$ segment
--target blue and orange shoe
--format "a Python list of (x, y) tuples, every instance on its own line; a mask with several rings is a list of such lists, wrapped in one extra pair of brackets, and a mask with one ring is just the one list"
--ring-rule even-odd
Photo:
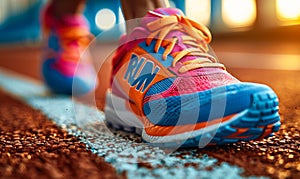
[(93, 37), (90, 32), (88, 23), (87, 22), (83, 15), (68, 15), (58, 20), (53, 17), (51, 4), (45, 8), (42, 21), (43, 29), (43, 34), (46, 44), (42, 69), (42, 74), (46, 83), (52, 92), (62, 94), (69, 94), (79, 95), (84, 94), (94, 89), (97, 83), (95, 70), (94, 69), (91, 58), (86, 50)]
[(225, 69), (224, 65), (218, 62), (215, 56), (211, 54), (208, 45), (211, 40), (211, 35), (208, 29), (204, 26), (186, 18), (180, 10), (169, 8), (164, 8), (149, 12), (147, 16), (141, 20), (141, 25), (135, 28), (132, 33), (121, 38), (121, 43), (113, 60), (112, 85), (107, 94), (105, 111), (107, 124), (115, 128), (140, 134), (145, 142), (155, 145), (166, 147), (203, 147), (207, 145), (218, 145), (264, 138), (279, 130), (280, 126), (280, 118), (278, 112), (278, 98), (271, 88), (265, 85), (241, 82), (229, 74)]

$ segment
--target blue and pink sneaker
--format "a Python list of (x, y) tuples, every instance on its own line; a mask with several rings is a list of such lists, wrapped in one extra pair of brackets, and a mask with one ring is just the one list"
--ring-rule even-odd
[(97, 84), (96, 75), (91, 58), (86, 50), (93, 37), (90, 32), (88, 23), (87, 22), (83, 15), (68, 15), (58, 20), (53, 17), (51, 4), (45, 10), (43, 14), (42, 24), (43, 26), (43, 33), (46, 44), (42, 69), (44, 80), (52, 92), (62, 94), (69, 94), (79, 95), (87, 93), (93, 90)]
[(169, 8), (163, 8), (153, 11), (149, 11), (148, 15), (141, 20), (141, 25), (135, 28), (133, 32), (121, 38), (121, 43), (113, 60), (112, 85), (107, 94), (107, 102), (105, 110), (107, 124), (117, 129), (121, 129), (130, 132), (135, 132), (141, 135), (144, 141), (153, 145), (168, 147), (203, 147), (207, 145), (218, 145), (264, 138), (270, 136), (280, 128), (280, 118), (278, 112), (278, 98), (271, 88), (260, 84), (240, 82), (226, 71), (224, 65), (218, 62), (215, 56), (211, 54), (208, 45), (211, 40), (211, 34), (206, 27), (191, 20), (184, 16), (180, 10)]

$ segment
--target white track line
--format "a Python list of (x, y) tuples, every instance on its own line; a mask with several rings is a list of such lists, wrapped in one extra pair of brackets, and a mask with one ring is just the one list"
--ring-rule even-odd
[[(177, 178), (222, 178), (226, 175), (226, 178), (244, 178), (240, 176), (242, 170), (238, 167), (223, 163), (219, 166), (216, 165), (217, 160), (198, 153), (196, 150), (190, 150), (184, 151), (185, 155), (185, 159), (177, 157), (182, 152), (175, 152), (170, 155), (166, 155), (164, 151), (158, 148), (154, 148), (138, 142), (138, 138), (132, 135), (126, 136), (112, 133), (108, 130), (103, 122), (104, 118), (104, 114), (93, 108), (74, 101), (69, 96), (54, 96), (47, 95), (47, 90), (42, 84), (26, 77), (8, 71), (0, 68), (0, 87), (22, 100), (34, 108), (40, 110), (45, 114), (59, 126), (67, 131), (71, 134), (77, 136), (81, 141), (85, 143), (88, 149), (102, 157), (104, 157), (107, 162), (112, 164), (118, 172), (126, 172), (128, 178)], [(149, 162), (153, 169), (140, 166), (137, 161)], [(213, 170), (209, 171), (204, 168), (213, 166)], [(77, 117), (81, 115), (80, 120)], [(89, 119), (84, 121), (81, 119)]]

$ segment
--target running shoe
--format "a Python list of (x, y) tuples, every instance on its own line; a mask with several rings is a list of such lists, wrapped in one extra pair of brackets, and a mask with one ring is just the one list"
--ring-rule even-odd
[(69, 94), (79, 95), (87, 93), (95, 88), (96, 74), (90, 57), (88, 51), (85, 50), (91, 41), (93, 37), (90, 32), (88, 23), (83, 15), (67, 15), (60, 19), (59, 20), (54, 17), (51, 5), (44, 9), (42, 23), (44, 39), (46, 43), (44, 49), (42, 70), (42, 74), (45, 82), (52, 92), (62, 94)]
[(107, 93), (105, 111), (107, 124), (111, 127), (129, 132), (134, 132), (140, 135), (144, 141), (155, 146), (170, 147), (203, 147), (207, 145), (220, 145), (242, 141), (247, 141), (255, 139), (260, 139), (270, 136), (280, 128), (280, 118), (278, 112), (278, 99), (272, 88), (260, 84), (241, 82), (227, 72), (223, 64), (219, 63), (209, 47), (211, 36), (210, 32), (205, 26), (185, 17), (180, 10), (172, 8), (161, 8), (153, 11), (149, 11), (147, 16), (142, 19), (140, 25), (134, 29), (132, 33), (121, 37), (119, 46), (113, 60), (113, 68), (111, 86)]

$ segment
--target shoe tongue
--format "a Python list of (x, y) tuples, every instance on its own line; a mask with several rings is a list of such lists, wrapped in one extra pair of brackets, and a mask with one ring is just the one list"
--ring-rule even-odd
[[(179, 9), (175, 8), (158, 8), (152, 11), (149, 11), (147, 15), (143, 18), (141, 22), (141, 26), (146, 28), (147, 30), (147, 24), (156, 20), (157, 20), (163, 16), (168, 16), (177, 15), (184, 16), (183, 12)], [(183, 33), (179, 31), (172, 31), (165, 37), (168, 38), (174, 36), (174, 35), (179, 37), (184, 34)], [(180, 38), (179, 41), (180, 42), (181, 42)]]
[(179, 15), (183, 15), (183, 13), (180, 9), (172, 8), (160, 8), (153, 10), (154, 11), (151, 11), (155, 13), (151, 13), (150, 10), (147, 15), (143, 18), (141, 24), (143, 25), (141, 26), (146, 26), (148, 23), (153, 21), (159, 18), (161, 17), (159, 16), (164, 16)]
[[(183, 13), (180, 9), (174, 8), (160, 8), (156, 9), (153, 11), (159, 14), (168, 16), (173, 15), (183, 15)], [(149, 15), (151, 15), (150, 13)]]
[[(148, 13), (142, 20), (141, 24), (143, 27), (147, 27), (147, 24), (161, 18), (161, 16), (165, 16), (180, 15), (184, 15), (182, 11), (180, 9), (172, 8), (159, 8), (154, 10), (151, 12), (150, 10)], [(166, 38), (170, 38), (174, 36), (178, 37), (178, 44), (176, 45), (175, 46), (171, 53), (181, 51), (188, 47), (182, 43), (182, 41), (181, 36), (185, 34), (184, 33), (179, 31), (171, 31), (166, 37)]]

